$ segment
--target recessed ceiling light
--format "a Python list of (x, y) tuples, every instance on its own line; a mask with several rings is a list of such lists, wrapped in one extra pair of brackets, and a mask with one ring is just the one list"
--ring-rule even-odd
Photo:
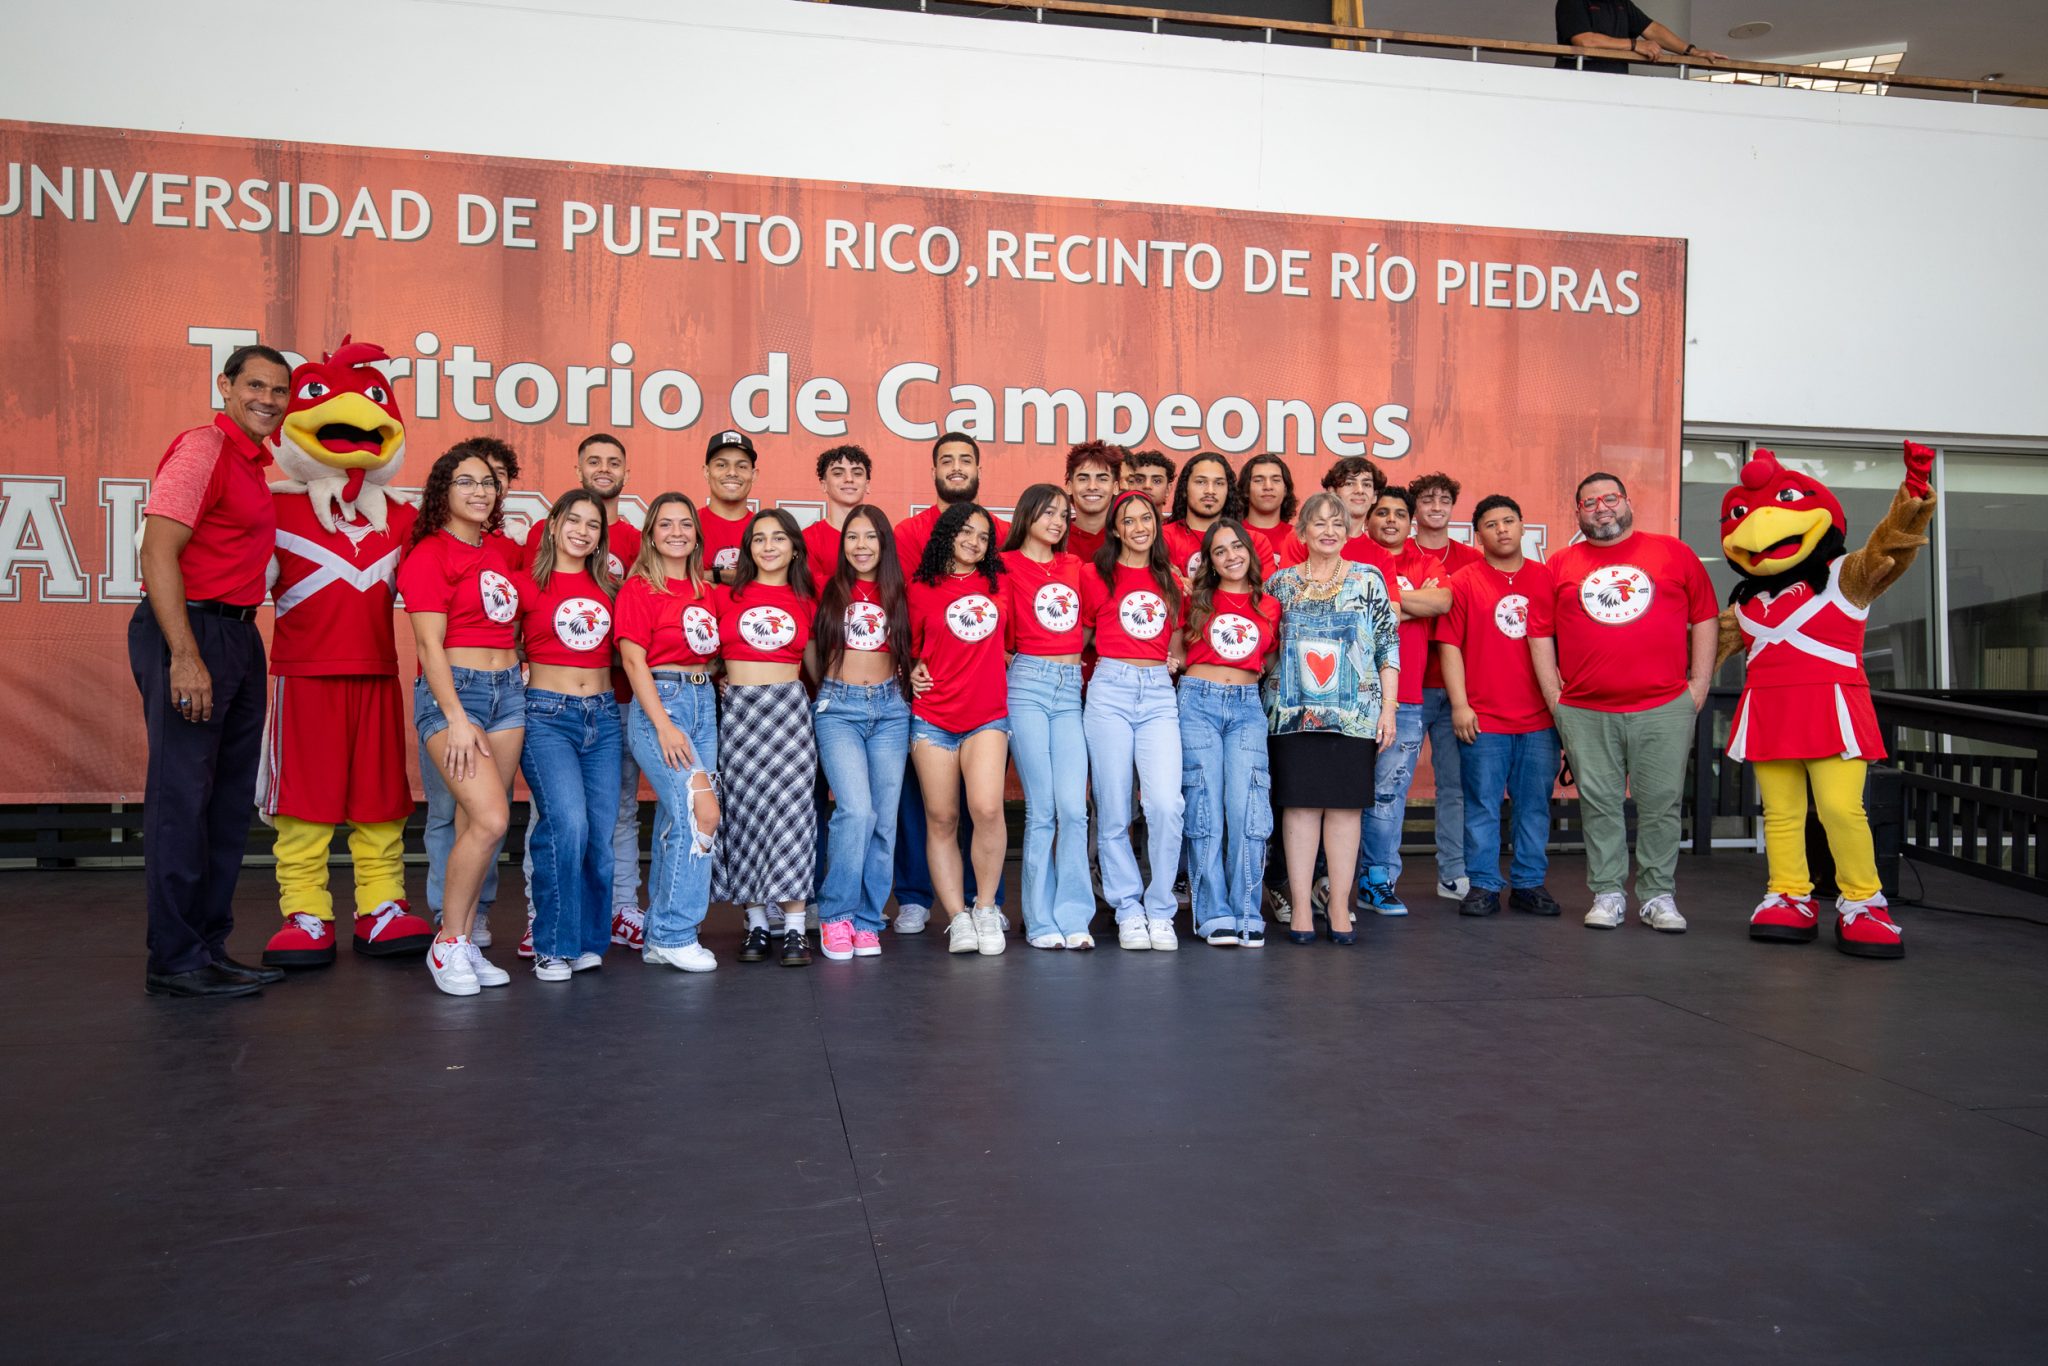
[(1751, 39), (1763, 37), (1773, 30), (1774, 25), (1769, 22), (1760, 21), (1741, 24), (1729, 30), (1728, 37), (1732, 39)]

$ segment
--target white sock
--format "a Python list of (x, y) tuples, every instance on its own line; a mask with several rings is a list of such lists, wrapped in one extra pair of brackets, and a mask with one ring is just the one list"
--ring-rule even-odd
[(795, 912), (785, 912), (783, 918), (784, 933), (804, 933), (806, 929), (806, 914), (802, 911)]
[(757, 904), (748, 906), (745, 911), (747, 925), (749, 929), (759, 928), (764, 930), (768, 928), (767, 907)]

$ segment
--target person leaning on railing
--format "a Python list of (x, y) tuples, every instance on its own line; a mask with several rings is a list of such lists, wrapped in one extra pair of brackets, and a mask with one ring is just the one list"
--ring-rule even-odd
[[(1650, 17), (1631, 0), (1558, 0), (1555, 11), (1557, 44), (1593, 50), (1632, 52), (1637, 60), (1658, 61), (1668, 55), (1713, 61), (1726, 60), (1724, 54), (1697, 47)], [(1556, 66), (1573, 67), (1583, 63), (1583, 70), (1625, 74), (1629, 64), (1622, 60), (1558, 57)]]

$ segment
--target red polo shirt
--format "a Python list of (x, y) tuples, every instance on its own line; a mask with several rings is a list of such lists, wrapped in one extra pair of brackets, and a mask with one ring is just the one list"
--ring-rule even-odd
[(188, 601), (220, 601), (236, 606), (256, 606), (264, 600), (266, 570), (275, 546), (277, 519), (274, 501), (263, 468), (271, 463), (270, 455), (223, 413), (206, 426), (180, 433), (160, 459), (144, 513), (173, 520), (192, 529), (192, 535), (178, 556)]

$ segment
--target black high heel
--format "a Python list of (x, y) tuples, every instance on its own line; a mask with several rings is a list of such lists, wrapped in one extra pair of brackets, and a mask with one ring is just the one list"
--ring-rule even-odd
[(1331, 927), (1327, 931), (1327, 936), (1331, 943), (1338, 946), (1356, 946), (1356, 933), (1355, 929), (1340, 932)]

